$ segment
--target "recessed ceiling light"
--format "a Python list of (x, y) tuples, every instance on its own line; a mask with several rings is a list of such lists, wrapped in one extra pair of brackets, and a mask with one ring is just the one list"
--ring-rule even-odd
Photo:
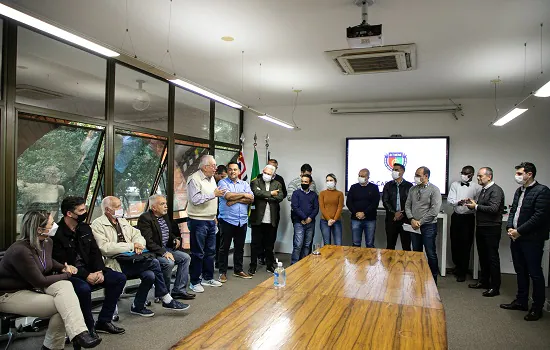
[(230, 36), (224, 36), (220, 39), (226, 42), (231, 42), (235, 40), (234, 37)]

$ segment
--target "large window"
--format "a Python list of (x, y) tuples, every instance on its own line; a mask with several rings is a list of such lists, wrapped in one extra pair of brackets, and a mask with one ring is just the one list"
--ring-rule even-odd
[(121, 199), (126, 216), (130, 218), (137, 217), (146, 210), (148, 199), (151, 193), (155, 193), (158, 187), (158, 183), (160, 178), (159, 174), (162, 174), (162, 165), (167, 154), (167, 141), (163, 138), (137, 133), (132, 133), (124, 131), (117, 131), (115, 142), (115, 162), (114, 166), (115, 170), (114, 176), (115, 196)]
[(44, 108), (97, 118), (105, 120), (106, 66), (106, 60), (94, 55), (49, 38), (24, 28), (18, 27), (18, 36), (16, 102)]
[(239, 150), (235, 149), (228, 148), (222, 147), (224, 148), (219, 148), (217, 147), (215, 151), (215, 158), (217, 165), (226, 165), (231, 161), (236, 161), (239, 155)]
[(209, 138), (210, 122), (210, 100), (194, 93), (178, 88), (175, 89), (175, 112), (174, 129), (175, 133), (185, 135), (207, 139)]
[(240, 135), (239, 134), (240, 126), (239, 128), (240, 120), (240, 110), (235, 109), (227, 106), (223, 104), (216, 102), (215, 107), (215, 135), (214, 139), (217, 141), (234, 144), (239, 144)]
[(168, 83), (120, 65), (116, 65), (115, 105), (114, 111), (115, 115), (115, 121), (126, 124), (144, 127), (157, 130), (168, 131)]
[(21, 116), (18, 121), (17, 160), (17, 213), (19, 218), (29, 209), (43, 209), (51, 211), (56, 220), (60, 218), (59, 207), (63, 198), (70, 195), (79, 196), (86, 196), (88, 191), (94, 191), (96, 183), (92, 181), (96, 161), (99, 157), (99, 153), (103, 148), (103, 130), (98, 127), (92, 127), (85, 124), (35, 116)]

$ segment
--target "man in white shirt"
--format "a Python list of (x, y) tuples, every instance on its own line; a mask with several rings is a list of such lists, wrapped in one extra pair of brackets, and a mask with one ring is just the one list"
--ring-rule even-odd
[(461, 180), (453, 182), (450, 187), (449, 194), (447, 199), (449, 204), (453, 206), (454, 211), (451, 217), (451, 221), (450, 234), (452, 259), (455, 266), (454, 272), (457, 282), (464, 282), (469, 268), (470, 259), (475, 229), (475, 210), (468, 208), (465, 204), (465, 200), (469, 198), (478, 198), (481, 188), (477, 183), (472, 182), (475, 169), (472, 166), (468, 165), (462, 168), (461, 173)]

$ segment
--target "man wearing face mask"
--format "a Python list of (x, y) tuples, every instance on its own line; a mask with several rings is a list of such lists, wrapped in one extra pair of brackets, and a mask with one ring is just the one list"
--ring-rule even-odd
[[(54, 243), (52, 257), (57, 261), (63, 261), (78, 268), (77, 274), (72, 276), (70, 280), (78, 297), (86, 325), (91, 335), (97, 337), (97, 332), (101, 332), (113, 334), (123, 334), (125, 330), (112, 324), (112, 319), (119, 297), (122, 293), (126, 282), (126, 276), (109, 268), (105, 267), (101, 253), (94, 238), (90, 225), (85, 222), (88, 214), (84, 198), (70, 196), (63, 199), (61, 206), (63, 217), (59, 222), (57, 234), (52, 239)], [(93, 286), (104, 286), (105, 296), (97, 321), (94, 325), (91, 296)]]
[(251, 259), (250, 266), (248, 271), (249, 275), (255, 275), (257, 266), (257, 256), (261, 253), (265, 253), (266, 258), (267, 272), (273, 273), (275, 260), (273, 253), (277, 230), (276, 229), (280, 218), (280, 203), (283, 199), (282, 186), (278, 181), (272, 179), (275, 169), (272, 165), (266, 165), (261, 175), (251, 182), (250, 186), (254, 195), (254, 201), (249, 219), (252, 231), (251, 254)]
[(365, 244), (367, 248), (374, 248), (374, 239), (376, 228), (376, 222), (377, 210), (380, 199), (380, 195), (378, 186), (368, 181), (370, 174), (369, 170), (365, 168), (359, 171), (358, 178), (358, 182), (349, 188), (346, 204), (351, 213), (351, 225), (353, 246), (357, 247), (361, 247), (363, 231), (365, 236)]
[(293, 250), (291, 260), (291, 265), (305, 257), (310, 253), (312, 241), (314, 236), (315, 228), (315, 222), (314, 220), (318, 213), (319, 209), (318, 197), (316, 193), (309, 188), (312, 180), (310, 175), (306, 174), (301, 177), (301, 188), (293, 192), (291, 204), (291, 218), (294, 227)]
[(499, 295), (499, 291), (501, 283), (500, 260), (498, 251), (502, 228), (502, 215), (504, 208), (504, 193), (501, 187), (494, 183), (493, 178), (493, 170), (487, 166), (479, 169), (477, 176), (478, 183), (482, 188), (477, 201), (468, 197), (465, 201), (466, 206), (470, 209), (475, 209), (476, 213), (476, 241), (478, 249), (480, 268), (480, 276), (478, 282), (474, 284), (471, 284), (467, 287), (475, 289), (487, 289), (481, 294), (486, 297), (493, 297)]
[(411, 237), (409, 232), (403, 230), (403, 223), (408, 221), (404, 211), (407, 198), (410, 189), (412, 188), (413, 184), (403, 179), (405, 168), (402, 164), (393, 163), (392, 180), (386, 183), (383, 189), (382, 199), (386, 214), (385, 226), (387, 238), (387, 245), (386, 249), (395, 249), (398, 236), (400, 236), (402, 249), (406, 251), (411, 251)]
[(405, 206), (405, 212), (410, 221), (412, 228), (416, 230), (420, 229), (421, 234), (415, 233), (411, 233), (411, 237), (412, 247), (414, 251), (421, 252), (425, 249), (429, 266), (435, 282), (437, 283), (437, 276), (439, 272), (438, 262), (436, 248), (437, 224), (437, 217), (441, 207), (442, 201), (441, 193), (438, 187), (429, 182), (430, 171), (427, 167), (423, 166), (416, 170), (415, 175), (415, 185), (409, 192)]
[(529, 313), (523, 318), (527, 321), (536, 321), (542, 317), (545, 300), (545, 281), (542, 266), (542, 262), (544, 243), (549, 238), (550, 220), (550, 191), (548, 187), (539, 183), (535, 179), (537, 170), (534, 164), (529, 162), (524, 162), (516, 167), (515, 180), (520, 186), (515, 193), (507, 224), (507, 228), (514, 267), (517, 277), (518, 290), (515, 300), (508, 304), (500, 304), (502, 309), (528, 311), (529, 277), (531, 278), (533, 287), (532, 295), (533, 303)]
[(449, 204), (453, 206), (454, 211), (451, 217), (450, 235), (451, 243), (452, 260), (455, 266), (454, 272), (457, 282), (464, 282), (466, 278), (466, 274), (469, 269), (471, 250), (473, 242), (475, 229), (475, 211), (465, 206), (465, 200), (468, 198), (478, 198), (481, 188), (477, 183), (473, 183), (474, 169), (471, 165), (463, 167), (461, 173), (461, 180), (453, 182), (450, 187), (449, 194), (447, 199)]

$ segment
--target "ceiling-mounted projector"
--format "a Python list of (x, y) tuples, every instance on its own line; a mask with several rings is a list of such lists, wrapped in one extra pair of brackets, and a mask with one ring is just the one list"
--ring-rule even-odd
[(368, 6), (374, 4), (374, 0), (353, 0), (357, 6), (361, 6), (362, 10), (362, 23), (356, 26), (350, 27), (347, 28), (347, 40), (350, 48), (369, 48), (383, 45), (382, 34), (382, 24), (374, 25), (367, 24), (368, 16)]

